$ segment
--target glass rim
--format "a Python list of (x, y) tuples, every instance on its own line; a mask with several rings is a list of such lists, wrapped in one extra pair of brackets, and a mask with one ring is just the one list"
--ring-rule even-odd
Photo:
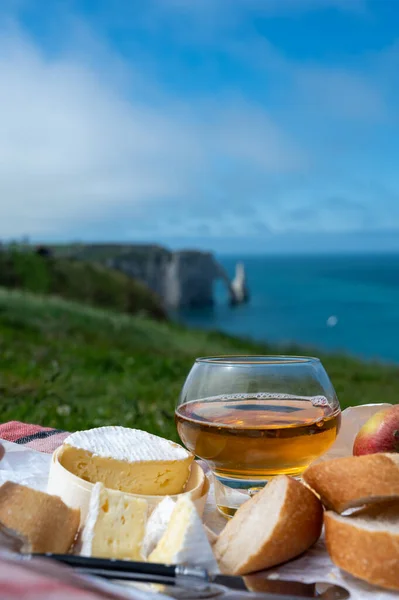
[(204, 363), (216, 365), (244, 366), (247, 367), (265, 365), (272, 365), (276, 366), (281, 365), (321, 364), (320, 358), (309, 356), (283, 355), (221, 355), (219, 356), (211, 356), (199, 357), (195, 359), (195, 363)]

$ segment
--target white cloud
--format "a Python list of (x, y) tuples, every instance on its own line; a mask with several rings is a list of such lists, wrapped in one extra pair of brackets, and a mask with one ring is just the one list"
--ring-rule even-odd
[(315, 172), (306, 178), (298, 179), (294, 185), (289, 185), (275, 197), (280, 207), (280, 211), (269, 214), (266, 207), (259, 211), (259, 220), (268, 223), (270, 228), (274, 233), (283, 234), (290, 232), (305, 234), (341, 233), (381, 231), (399, 228), (399, 189), (397, 181), (391, 185), (380, 185), (371, 178), (367, 180), (362, 168), (362, 177), (358, 179), (354, 176), (348, 176), (342, 175), (334, 179), (331, 175), (318, 176)]
[(309, 67), (296, 69), (295, 80), (309, 106), (318, 112), (327, 113), (329, 117), (336, 117), (348, 119), (353, 121), (362, 120), (367, 121), (384, 119), (387, 113), (387, 108), (383, 97), (379, 89), (369, 79), (349, 70), (328, 68)]
[[(337, 119), (353, 122), (363, 122), (367, 125), (373, 122), (386, 120), (391, 117), (388, 101), (397, 85), (397, 46), (384, 51), (360, 54), (352, 58), (349, 65), (341, 59), (318, 60), (316, 56), (301, 60), (284, 52), (284, 48), (274, 45), (263, 35), (251, 28), (249, 34), (247, 30), (225, 32), (223, 16), (229, 22), (242, 11), (252, 20), (260, 10), (271, 15), (280, 10), (292, 16), (296, 11), (316, 10), (327, 7), (364, 14), (368, 11), (366, 3), (347, 0), (271, 0), (265, 3), (257, 0), (233, 0), (232, 11), (226, 12), (224, 1), (199, 3), (188, 0), (176, 0), (175, 4), (167, 5), (166, 11), (174, 7), (186, 8), (187, 14), (192, 15), (202, 12), (209, 19), (205, 26), (195, 19), (192, 28), (182, 27), (178, 19), (174, 20), (176, 29), (184, 37), (184, 46), (203, 47), (220, 54), (247, 71), (259, 85), (267, 89), (267, 96), (282, 109), (288, 109), (288, 120), (292, 117), (298, 122), (304, 117), (311, 123), (313, 117), (316, 124), (320, 118), (329, 125)], [(218, 15), (221, 19), (210, 19), (211, 15)]]
[(243, 12), (248, 12), (270, 15), (280, 15), (282, 14), (321, 10), (327, 8), (331, 8), (347, 12), (351, 12), (362, 14), (367, 12), (366, 0), (169, 0), (166, 2), (163, 0), (155, 0), (155, 4), (161, 9), (165, 11), (178, 11), (184, 14), (191, 14), (197, 17), (206, 15), (208, 19), (211, 16), (227, 17), (227, 22), (231, 21), (232, 15), (234, 11), (242, 15)]
[[(265, 40), (256, 36), (237, 42), (237, 37), (214, 37), (210, 51), (221, 49), (253, 71), (260, 99), (256, 104), (235, 89), (205, 97), (198, 91), (195, 97), (175, 96), (159, 86), (139, 62), (126, 63), (91, 32), (86, 25), (75, 20), (73, 32), (68, 28), (69, 47), (49, 57), (37, 44), (13, 28), (0, 33), (0, 237), (24, 235), (51, 238), (76, 230), (106, 237), (119, 237), (119, 231), (132, 239), (156, 240), (166, 236), (186, 238), (249, 237), (269, 231), (343, 231), (366, 226), (376, 212), (371, 228), (399, 223), (399, 214), (393, 220), (391, 207), (398, 200), (381, 192), (366, 192), (350, 182), (350, 176), (363, 180), (368, 167), (378, 179), (378, 166), (367, 160), (367, 145), (359, 144), (359, 125), (366, 140), (369, 124), (382, 123), (388, 114), (384, 98), (374, 78), (361, 75), (367, 71), (304, 65), (285, 58)], [(337, 208), (321, 204), (330, 194), (356, 201)], [(399, 188), (394, 168), (391, 187), (394, 191)], [(355, 206), (357, 199), (365, 205), (364, 211)]]
[(128, 99), (120, 85), (111, 86), (112, 77), (107, 77), (104, 56), (99, 70), (76, 57), (49, 58), (26, 37), (9, 33), (0, 37), (0, 235), (9, 237), (25, 234), (50, 237), (76, 223), (95, 221), (105, 215), (137, 208), (145, 211), (149, 202), (186, 202), (188, 197), (200, 200), (204, 181), (209, 186), (218, 181), (220, 161), (227, 161), (262, 177), (271, 173), (292, 171), (301, 167), (303, 158), (293, 144), (283, 135), (264, 110), (228, 96), (219, 102), (181, 103), (157, 91), (158, 106), (138, 100), (141, 96), (142, 74), (137, 79), (138, 93), (134, 94), (134, 70), (132, 98)]

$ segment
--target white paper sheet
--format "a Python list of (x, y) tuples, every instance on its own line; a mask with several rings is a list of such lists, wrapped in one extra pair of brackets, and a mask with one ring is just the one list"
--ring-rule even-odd
[(3, 440), (1, 442), (5, 449), (5, 454), (3, 458), (0, 462), (0, 485), (6, 481), (14, 481), (12, 482), (23, 484), (40, 491), (46, 491), (49, 471), (51, 460), (51, 455), (38, 452), (24, 446)]

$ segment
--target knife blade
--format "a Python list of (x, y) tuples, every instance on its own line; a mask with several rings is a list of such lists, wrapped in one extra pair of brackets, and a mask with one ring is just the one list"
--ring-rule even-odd
[(183, 588), (188, 588), (199, 593), (203, 597), (209, 597), (210, 588), (214, 589), (227, 588), (234, 591), (261, 593), (263, 597), (275, 600), (313, 598), (320, 598), (324, 600), (346, 600), (350, 595), (346, 588), (325, 582), (308, 584), (295, 581), (269, 579), (266, 573), (258, 573), (244, 577), (209, 573), (204, 569), (195, 566), (175, 565), (170, 565), (71, 555), (47, 554), (32, 554), (31, 557), (46, 557), (68, 565), (83, 574), (124, 581), (132, 581), (146, 583), (156, 583)]
[[(247, 591), (261, 593), (283, 598), (321, 598), (325, 600), (345, 600), (350, 597), (350, 593), (344, 587), (328, 582), (320, 582), (306, 583), (298, 581), (293, 581), (281, 579), (270, 579), (267, 573), (261, 572), (241, 577), (235, 576), (217, 575), (211, 580), (220, 585), (224, 585), (232, 590), (235, 583), (233, 580), (242, 580), (245, 586)], [(239, 581), (236, 583), (240, 585)]]

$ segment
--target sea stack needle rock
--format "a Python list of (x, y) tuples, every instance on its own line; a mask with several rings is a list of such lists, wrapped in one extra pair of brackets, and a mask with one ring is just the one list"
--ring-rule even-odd
[(356, 456), (381, 452), (399, 452), (399, 404), (380, 411), (373, 415), (362, 427), (356, 436), (353, 448), (353, 454)]

